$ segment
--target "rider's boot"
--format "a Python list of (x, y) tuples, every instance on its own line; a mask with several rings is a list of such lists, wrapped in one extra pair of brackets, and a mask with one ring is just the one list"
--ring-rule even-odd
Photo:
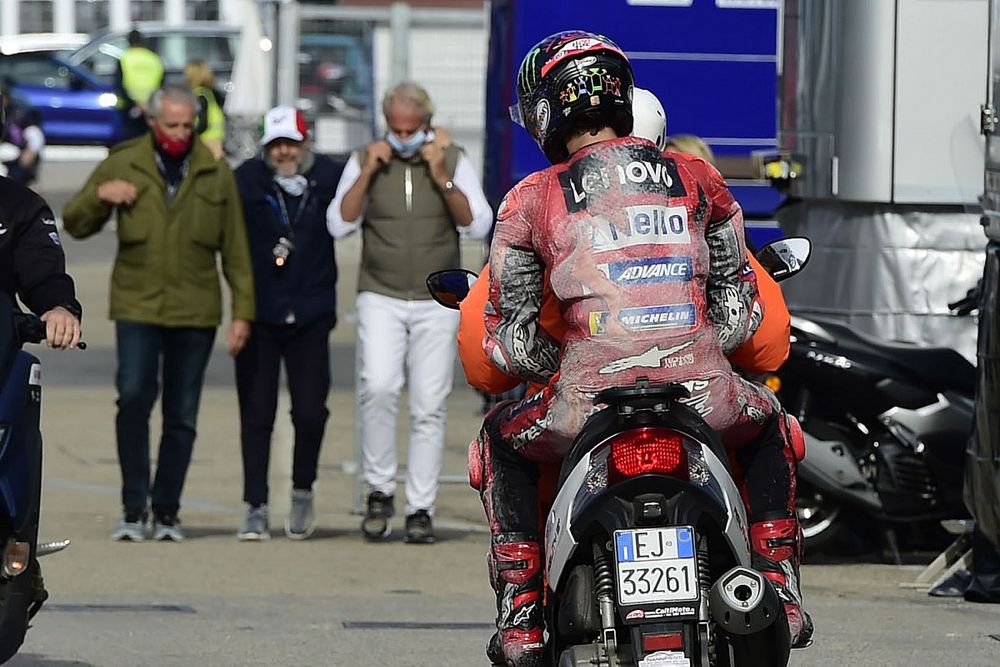
[(538, 539), (523, 533), (501, 533), (494, 535), (488, 561), (491, 583), (497, 596), (497, 632), (491, 639), (487, 648), (487, 656), (494, 664), (512, 667), (542, 667), (545, 655), (542, 577), (541, 572), (541, 548)]
[(803, 609), (799, 572), (802, 544), (802, 531), (795, 517), (751, 523), (750, 529), (753, 552), (752, 560), (753, 566), (771, 581), (784, 605), (790, 633), (791, 645), (794, 649), (810, 645), (814, 628), (811, 616)]

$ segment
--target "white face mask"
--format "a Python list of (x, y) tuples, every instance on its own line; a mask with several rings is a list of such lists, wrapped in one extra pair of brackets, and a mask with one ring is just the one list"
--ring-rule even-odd
[(395, 152), (401, 157), (405, 159), (411, 157), (416, 154), (419, 150), (429, 139), (429, 135), (425, 129), (420, 129), (405, 140), (399, 138), (396, 134), (391, 131), (386, 132), (385, 138)]
[(304, 175), (297, 174), (289, 176), (284, 176), (276, 174), (274, 180), (280, 188), (290, 196), (297, 197), (303, 194), (309, 182)]

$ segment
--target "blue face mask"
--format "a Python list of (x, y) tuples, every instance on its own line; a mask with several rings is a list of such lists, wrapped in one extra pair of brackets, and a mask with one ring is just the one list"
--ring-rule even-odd
[(396, 153), (401, 157), (405, 159), (412, 157), (428, 140), (428, 135), (427, 130), (421, 129), (405, 140), (400, 139), (397, 135), (390, 131), (386, 132), (385, 139)]

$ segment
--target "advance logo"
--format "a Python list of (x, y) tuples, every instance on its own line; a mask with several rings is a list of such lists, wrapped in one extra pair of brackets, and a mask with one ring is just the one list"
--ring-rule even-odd
[[(695, 304), (680, 304), (678, 305), (662, 305), (622, 309), (618, 315), (618, 321), (626, 328), (633, 331), (647, 331), (673, 328), (690, 327), (695, 324)], [(589, 325), (591, 336), (597, 336), (607, 334), (607, 325), (608, 311), (597, 311), (589, 313)]]
[(598, 265), (598, 269), (610, 280), (616, 284), (626, 286), (691, 281), (692, 265), (690, 257), (663, 257), (661, 258), (628, 260), (624, 261)]

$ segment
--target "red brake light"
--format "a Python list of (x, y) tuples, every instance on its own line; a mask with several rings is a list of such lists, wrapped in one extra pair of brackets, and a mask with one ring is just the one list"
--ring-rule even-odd
[(644, 635), (642, 636), (643, 652), (648, 653), (658, 651), (683, 650), (683, 636), (681, 632), (663, 633)]
[(611, 453), (609, 457), (609, 477), (612, 482), (627, 478), (651, 473), (667, 475), (686, 479), (688, 475), (687, 453), (683, 446), (683, 436), (669, 429), (647, 427), (627, 431), (615, 436), (611, 443)]

